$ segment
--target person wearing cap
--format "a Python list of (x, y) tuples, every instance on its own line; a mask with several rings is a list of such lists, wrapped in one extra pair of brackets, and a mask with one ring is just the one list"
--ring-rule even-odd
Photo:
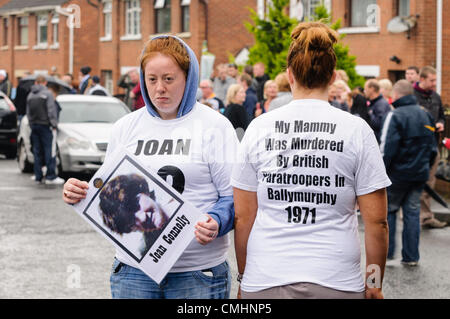
[[(199, 80), (199, 65), (195, 54), (189, 46), (176, 36), (164, 35), (155, 37), (146, 43), (140, 59), (140, 75), (141, 91), (146, 106), (123, 117), (117, 121), (111, 131), (105, 162), (110, 158), (116, 149), (124, 148), (131, 153), (149, 169), (155, 172), (172, 184), (173, 188), (200, 211), (206, 215), (206, 222), (197, 222), (193, 239), (159, 285), (139, 269), (139, 265), (131, 256), (117, 250), (110, 279), (112, 298), (186, 299), (197, 298), (208, 299), (229, 298), (231, 283), (231, 275), (226, 261), (230, 244), (229, 231), (233, 228), (234, 216), (234, 207), (230, 181), (232, 164), (238, 144), (237, 136), (230, 122), (223, 115), (207, 106), (197, 102), (196, 97)], [(63, 191), (63, 200), (69, 204), (75, 204), (85, 197), (90, 184), (71, 178), (65, 183)], [(152, 141), (162, 145), (184, 145), (181, 153), (168, 149), (151, 155), (142, 145), (142, 141)]]
[(80, 69), (79, 77), (80, 81), (79, 87), (80, 89), (80, 94), (84, 94), (87, 88), (88, 88), (92, 85), (92, 81), (91, 77), (89, 73), (90, 73), (92, 69), (88, 66), (85, 66)]
[(1, 71), (0, 69), (0, 90), (10, 98), (11, 98), (11, 94), (12, 88), (11, 82), (9, 81), (8, 76), (6, 71), (2, 69)]
[(108, 96), (110, 95), (106, 88), (101, 85), (100, 82), (100, 78), (96, 75), (92, 77), (92, 81), (93, 85), (88, 89), (87, 94), (89, 95)]

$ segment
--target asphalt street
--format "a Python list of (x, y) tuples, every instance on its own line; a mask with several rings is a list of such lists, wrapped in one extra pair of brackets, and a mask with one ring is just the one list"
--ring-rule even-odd
[[(94, 230), (69, 206), (63, 203), (61, 196), (62, 186), (53, 186), (37, 185), (30, 179), (32, 175), (20, 173), (15, 160), (0, 158), (0, 298), (111, 298), (109, 286), (109, 277), (115, 250), (103, 237)], [(421, 259), (418, 267), (409, 268), (400, 264), (400, 251), (396, 252), (398, 259), (395, 265), (386, 269), (384, 284), (384, 293), (386, 298), (450, 298), (450, 279), (448, 268), (450, 264), (450, 226), (444, 229), (422, 230), (420, 247)], [(228, 253), (233, 276), (231, 297), (235, 299), (237, 289), (234, 247), (232, 244)], [(364, 264), (364, 225), (360, 223), (361, 244)], [(401, 223), (399, 219), (397, 242), (401, 246)]]

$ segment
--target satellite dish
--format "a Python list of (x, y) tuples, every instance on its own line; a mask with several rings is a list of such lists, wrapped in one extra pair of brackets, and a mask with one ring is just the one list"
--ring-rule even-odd
[(387, 26), (388, 31), (392, 33), (400, 33), (404, 32), (409, 31), (416, 25), (417, 18), (415, 16), (407, 17), (398, 16), (389, 21), (389, 22)]

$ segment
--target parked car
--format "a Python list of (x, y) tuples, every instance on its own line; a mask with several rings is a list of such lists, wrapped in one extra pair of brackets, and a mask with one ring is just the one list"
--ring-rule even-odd
[[(102, 165), (105, 155), (110, 131), (114, 123), (130, 111), (124, 103), (113, 97), (81, 95), (69, 95), (59, 95), (56, 99), (61, 106), (56, 143), (57, 168), (60, 175), (70, 172), (80, 172), (93, 173)], [(18, 137), (18, 163), (19, 167), (22, 172), (32, 172), (34, 159), (30, 139), (31, 129), (28, 122), (27, 116), (23, 116), (20, 126)]]
[(17, 151), (17, 114), (15, 106), (12, 102), (4, 93), (0, 91), (0, 154), (4, 154), (8, 158), (15, 158)]

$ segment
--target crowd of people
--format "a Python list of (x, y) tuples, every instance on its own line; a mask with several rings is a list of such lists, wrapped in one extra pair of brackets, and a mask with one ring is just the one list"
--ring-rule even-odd
[[(436, 70), (430, 66), (407, 68), (404, 79), (393, 83), (388, 79), (367, 79), (363, 87), (351, 88), (345, 70), (336, 70), (336, 57), (332, 48), (338, 38), (337, 33), (322, 23), (299, 23), (292, 33), (286, 71), (270, 79), (262, 62), (240, 68), (235, 64), (219, 64), (211, 78), (200, 81), (198, 61), (190, 47), (176, 36), (158, 36), (149, 41), (143, 50), (140, 67), (129, 71), (120, 78), (118, 86), (125, 89), (124, 102), (134, 111), (115, 124), (107, 150), (107, 160), (116, 147), (124, 147), (133, 153), (138, 140), (165, 140), (174, 129), (209, 131), (213, 128), (233, 137), (225, 143), (213, 134), (201, 134), (202, 139), (193, 141), (190, 149), (203, 160), (180, 162), (168, 154), (149, 156), (140, 153), (141, 160), (154, 169), (174, 165), (183, 175), (183, 196), (209, 217), (196, 225), (195, 239), (189, 246), (160, 285), (144, 274), (133, 260), (117, 251), (111, 275), (111, 290), (114, 298), (229, 298), (231, 277), (227, 261), (230, 229), (235, 229), (235, 245), (240, 285), (239, 298), (383, 298), (381, 285), (375, 287), (367, 282), (369, 270), (361, 277), (357, 216), (359, 211), (365, 225), (367, 265), (378, 265), (382, 281), (385, 266), (396, 261), (396, 235), (397, 215), (401, 208), (403, 225), (401, 263), (410, 267), (417, 266), (420, 259), (419, 246), (421, 227), (442, 228), (447, 224), (437, 219), (431, 210), (429, 190), (434, 188), (436, 171), (440, 158), (438, 142), (445, 125), (444, 109), (436, 87)], [(42, 165), (47, 167), (46, 182), (50, 184), (64, 183), (56, 175), (53, 148), (60, 109), (56, 101), (57, 89), (47, 84), (45, 76), (37, 76), (26, 101), (26, 113), (29, 119), (34, 155), (34, 180), (39, 183), (43, 181)], [(78, 86), (74, 87), (72, 74), (62, 76), (73, 94), (110, 95), (88, 65), (80, 69)], [(72, 205), (85, 198), (88, 183), (71, 177), (63, 187), (63, 200)], [(11, 96), (11, 84), (5, 71), (0, 69), (0, 90)], [(226, 159), (216, 159), (213, 154), (228, 154)]]
[[(394, 185), (387, 188), (388, 202), (389, 241), (388, 266), (395, 261), (395, 244), (396, 218), (398, 210), (404, 223), (403, 232), (402, 262), (411, 266), (417, 265), (419, 258), (419, 249), (420, 227), (429, 228), (443, 228), (448, 224), (436, 218), (431, 208), (431, 195), (424, 190), (425, 182), (433, 191), (436, 181), (435, 173), (441, 160), (437, 145), (444, 129), (445, 119), (442, 101), (436, 91), (436, 70), (430, 66), (426, 66), (421, 69), (412, 65), (405, 72), (406, 79), (393, 84), (389, 79), (368, 79), (363, 87), (350, 88), (348, 84), (349, 78), (344, 70), (336, 70), (336, 78), (328, 87), (328, 101), (331, 106), (361, 118), (370, 126), (381, 149), (387, 173)], [(234, 79), (244, 88), (247, 97), (240, 96), (241, 103), (227, 101), (221, 111), (231, 122), (235, 129), (240, 128), (239, 141), (243, 137), (242, 132), (246, 130), (252, 120), (263, 114), (290, 103), (293, 99), (289, 82), (285, 72), (278, 74), (273, 81), (264, 73), (264, 64), (258, 63), (253, 67), (258, 70), (258, 78), (252, 76), (252, 66), (246, 66), (240, 77), (229, 74), (226, 83), (233, 83)], [(230, 93), (236, 91), (236, 83), (229, 86)], [(262, 99), (254, 98), (256, 92), (262, 92)], [(220, 70), (225, 70), (225, 65), (221, 65)], [(219, 105), (224, 105), (216, 96)], [(207, 94), (214, 95), (214, 89)], [(209, 104), (204, 100), (199, 99), (203, 103)], [(424, 131), (424, 126), (431, 129)]]
[[(215, 129), (230, 137), (225, 143), (215, 134), (203, 134), (190, 145), (197, 160), (180, 162), (169, 154), (148, 155), (137, 153), (141, 160), (156, 171), (162, 166), (175, 165), (183, 175), (182, 195), (208, 216), (207, 222), (199, 222), (192, 242), (160, 285), (144, 274), (133, 260), (117, 251), (111, 275), (111, 289), (113, 298), (229, 298), (231, 278), (226, 260), (230, 230), (234, 228), (240, 298), (383, 298), (381, 285), (386, 264), (395, 259), (396, 216), (401, 207), (403, 213), (402, 264), (409, 267), (417, 266), (420, 258), (419, 249), (420, 227), (442, 228), (446, 225), (432, 215), (424, 184), (432, 188), (436, 164), (439, 160), (437, 138), (444, 128), (443, 105), (436, 91), (436, 70), (428, 66), (407, 68), (405, 79), (392, 84), (389, 80), (368, 79), (363, 87), (350, 88), (346, 71), (336, 69), (336, 57), (333, 47), (338, 38), (337, 33), (321, 22), (299, 23), (292, 33), (286, 71), (270, 80), (263, 63), (245, 66), (241, 73), (235, 64), (219, 64), (212, 78), (199, 81), (198, 61), (188, 45), (175, 36), (157, 36), (146, 44), (141, 57), (140, 74), (130, 71), (131, 83), (124, 84), (132, 97), (141, 96), (144, 106), (119, 120), (113, 128), (106, 161), (116, 147), (124, 147), (134, 154), (138, 140), (162, 140), (178, 129), (186, 132)], [(71, 177), (63, 187), (63, 201), (73, 205), (87, 196), (88, 183)], [(359, 211), (365, 226), (366, 272), (361, 274), (357, 215)], [(377, 285), (369, 281), (373, 264), (379, 268)], [(211, 154), (226, 154), (227, 158), (216, 158)]]

